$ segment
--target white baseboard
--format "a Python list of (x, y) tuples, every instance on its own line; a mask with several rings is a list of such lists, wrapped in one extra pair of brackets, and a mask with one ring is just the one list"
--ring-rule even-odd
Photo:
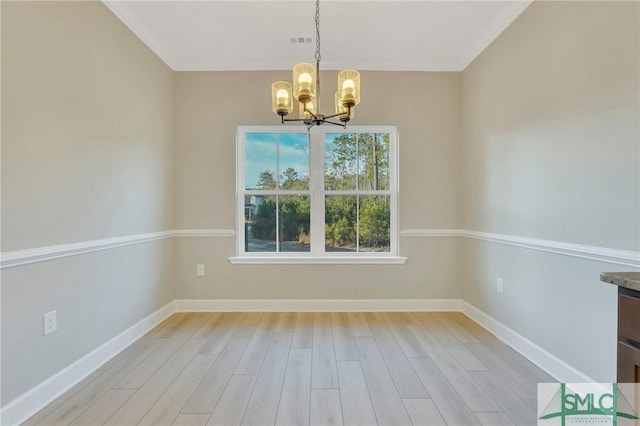
[(174, 300), (176, 312), (341, 312), (396, 311), (400, 312), (415, 311), (460, 311), (462, 300), (458, 299), (301, 299), (185, 299)]
[(206, 300), (196, 299), (176, 299), (143, 319), (104, 344), (25, 393), (0, 409), (0, 425), (13, 425), (23, 422), (69, 389), (173, 313), (179, 312), (304, 312), (385, 311), (389, 312), (418, 311), (455, 311), (462, 312), (561, 382), (571, 383), (594, 382), (591, 378), (579, 371), (462, 299), (309, 299), (304, 300), (292, 299), (288, 300), (256, 299), (252, 300), (230, 299)]
[(119, 353), (161, 322), (175, 311), (173, 301), (159, 309), (89, 353), (4, 406), (0, 411), (0, 425), (14, 425), (23, 422), (79, 382), (114, 356)]
[(469, 303), (463, 300), (461, 306), (461, 310), (464, 314), (493, 334), (508, 345), (542, 369), (560, 382), (569, 383), (592, 383), (596, 381), (537, 345), (526, 338)]

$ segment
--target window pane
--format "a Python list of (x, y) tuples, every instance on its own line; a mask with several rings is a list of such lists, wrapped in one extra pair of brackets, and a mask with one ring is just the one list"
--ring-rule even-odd
[(358, 149), (359, 189), (364, 190), (389, 190), (389, 134), (377, 134), (363, 133), (357, 135)]
[(245, 196), (245, 252), (276, 252), (276, 200), (275, 196), (269, 196), (254, 195), (250, 196)]
[(288, 190), (293, 189), (299, 189), (304, 190), (309, 189), (309, 135), (305, 133), (303, 134), (279, 134), (279, 167), (280, 175), (279, 180), (280, 188)]
[(276, 189), (277, 143), (277, 134), (247, 133), (245, 139), (245, 189)]
[(353, 252), (357, 250), (357, 236), (356, 232), (357, 226), (357, 196), (327, 196), (325, 199), (325, 250), (328, 252)]
[(360, 251), (365, 252), (390, 252), (390, 196), (359, 196), (360, 206), (360, 226), (359, 233)]
[(310, 196), (279, 196), (279, 223), (280, 251), (285, 252), (310, 252)]
[(354, 134), (325, 134), (325, 190), (352, 190), (356, 189), (357, 162), (356, 139)]

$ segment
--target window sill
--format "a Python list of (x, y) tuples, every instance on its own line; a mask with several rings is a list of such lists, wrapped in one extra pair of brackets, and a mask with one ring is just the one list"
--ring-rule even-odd
[(406, 264), (407, 257), (395, 256), (315, 256), (316, 257), (308, 256), (235, 256), (227, 259), (233, 264), (346, 264), (351, 265), (374, 264), (378, 265), (393, 264)]

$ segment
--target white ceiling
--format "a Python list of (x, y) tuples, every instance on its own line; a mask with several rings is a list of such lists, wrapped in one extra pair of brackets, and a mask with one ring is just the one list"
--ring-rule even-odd
[[(322, 0), (320, 6), (322, 69), (397, 70), (429, 71), (462, 70), (481, 52), (530, 4), (532, 0), (490, 1), (479, 0), (465, 1), (410, 1)], [(315, 43), (315, 2), (308, 0), (282, 1), (263, 0), (199, 1), (176, 0), (170, 1), (102, 0), (112, 11), (161, 58), (174, 70), (275, 70), (288, 69), (298, 62), (314, 63)], [(291, 43), (291, 38), (312, 37), (310, 44)]]

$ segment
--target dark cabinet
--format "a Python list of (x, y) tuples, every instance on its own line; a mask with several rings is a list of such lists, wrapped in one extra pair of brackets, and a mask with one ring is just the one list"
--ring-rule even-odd
[(619, 383), (640, 383), (640, 292), (634, 291), (619, 286), (618, 305), (618, 358), (617, 379)]
[(624, 343), (620, 342), (618, 344), (618, 383), (640, 383), (640, 348), (630, 346)]

